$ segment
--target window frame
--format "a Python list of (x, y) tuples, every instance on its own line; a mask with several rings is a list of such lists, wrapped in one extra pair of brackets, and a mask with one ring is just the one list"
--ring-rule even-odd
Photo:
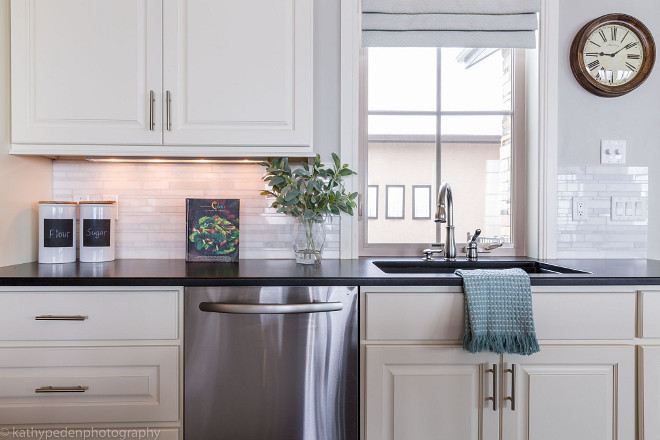
[[(444, 141), (440, 136), (440, 117), (449, 115), (492, 114), (511, 115), (513, 150), (512, 148), (511, 222), (513, 242), (491, 251), (490, 256), (525, 256), (526, 218), (526, 161), (525, 130), (526, 126), (525, 89), (525, 49), (513, 49), (512, 94), (512, 109), (508, 111), (470, 111), (396, 112), (396, 114), (431, 114), (436, 116), (436, 143)], [(359, 58), (359, 162), (358, 186), (360, 194), (365, 194), (368, 183), (368, 135), (367, 131), (368, 105), (368, 74), (367, 49), (361, 47)], [(368, 231), (368, 216), (358, 216), (358, 256), (417, 256), (432, 243), (367, 243)], [(437, 102), (440, 103), (441, 83), (441, 64), (437, 64)], [(444, 224), (436, 223), (436, 240), (444, 240)], [(461, 256), (465, 241), (457, 241), (458, 256)], [(437, 173), (435, 185), (438, 189), (441, 184), (439, 173)], [(436, 170), (440, 169), (440, 155), (436, 155)], [(372, 111), (371, 114), (387, 114), (393, 112), (381, 111)], [(431, 208), (434, 199), (431, 193)]]

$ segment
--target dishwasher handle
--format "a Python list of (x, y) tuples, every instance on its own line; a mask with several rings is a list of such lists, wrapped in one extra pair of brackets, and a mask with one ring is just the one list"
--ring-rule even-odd
[(343, 309), (343, 303), (339, 302), (322, 302), (294, 304), (274, 304), (266, 303), (258, 304), (201, 302), (199, 306), (200, 311), (208, 312), (238, 314), (282, 314), (315, 313), (339, 311)]

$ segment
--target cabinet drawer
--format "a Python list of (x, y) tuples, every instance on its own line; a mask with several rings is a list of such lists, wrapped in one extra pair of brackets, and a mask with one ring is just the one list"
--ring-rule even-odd
[[(147, 290), (87, 291), (0, 291), (0, 341), (134, 340), (165, 340), (178, 338), (178, 290)], [(49, 315), (56, 317), (77, 317), (82, 320), (37, 320), (36, 317), (43, 317)]]
[(660, 315), (660, 291), (642, 291), (639, 293), (640, 297), (640, 337), (645, 338), (660, 338), (660, 321), (658, 318)]
[[(3, 423), (22, 424), (130, 422), (178, 421), (178, 347), (158, 347), (72, 348), (12, 348), (0, 349), (0, 419)], [(36, 392), (47, 387), (74, 389), (79, 386), (84, 392)]]
[[(464, 329), (464, 297), (462, 292), (442, 292), (407, 290), (378, 292), (374, 290), (366, 290), (365, 330), (367, 339), (376, 341), (390, 340), (394, 341), (413, 340), (440, 340), (455, 341), (462, 340)], [(533, 307), (536, 332), (539, 339), (553, 340), (632, 339), (635, 335), (635, 292), (583, 292), (536, 290), (533, 293)]]

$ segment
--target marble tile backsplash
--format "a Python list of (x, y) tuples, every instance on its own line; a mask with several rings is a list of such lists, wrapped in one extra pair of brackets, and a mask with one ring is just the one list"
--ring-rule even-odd
[[(603, 165), (599, 166), (562, 167), (558, 168), (558, 229), (557, 258), (647, 258), (648, 202), (648, 167), (624, 167)], [(577, 196), (586, 202), (586, 218), (582, 220), (575, 220), (573, 214), (573, 201)], [(626, 214), (626, 204), (616, 203), (619, 197), (633, 202), (628, 202), (628, 214), (634, 213), (634, 219), (621, 219), (621, 213)], [(612, 197), (616, 198), (613, 206)]]
[[(293, 218), (277, 213), (269, 208), (270, 202), (258, 193), (266, 186), (261, 180), (264, 172), (263, 167), (253, 164), (159, 164), (97, 163), (75, 160), (55, 160), (53, 164), (53, 196), (55, 200), (73, 200), (74, 195), (89, 196), (90, 200), (98, 200), (105, 196), (119, 195), (119, 219), (116, 223), (116, 258), (132, 258), (176, 259), (185, 258), (186, 233), (185, 229), (186, 217), (185, 198), (240, 198), (240, 259), (294, 259), (291, 247)], [(326, 245), (323, 258), (339, 258), (340, 226), (339, 218), (332, 218), (326, 225)]]

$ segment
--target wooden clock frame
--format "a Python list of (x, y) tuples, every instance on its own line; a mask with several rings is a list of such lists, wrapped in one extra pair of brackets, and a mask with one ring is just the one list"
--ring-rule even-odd
[[(624, 14), (607, 14), (585, 24), (575, 36), (571, 46), (569, 59), (572, 72), (579, 84), (586, 90), (595, 95), (602, 97), (617, 97), (628, 93), (640, 86), (648, 77), (652, 70), (655, 62), (655, 43), (652, 35), (648, 28), (640, 21), (634, 17)], [(583, 50), (588, 38), (594, 30), (605, 25), (618, 25), (628, 28), (638, 37), (642, 45), (643, 59), (640, 69), (633, 79), (624, 84), (611, 86), (602, 84), (590, 76), (583, 59)]]

